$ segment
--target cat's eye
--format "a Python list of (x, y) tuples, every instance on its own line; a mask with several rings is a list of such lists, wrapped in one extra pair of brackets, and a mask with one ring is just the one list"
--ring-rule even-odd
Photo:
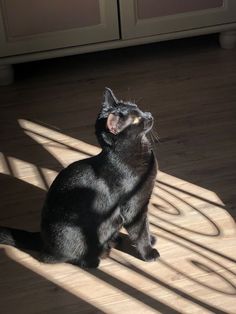
[(141, 117), (134, 117), (132, 124), (137, 124), (141, 121)]

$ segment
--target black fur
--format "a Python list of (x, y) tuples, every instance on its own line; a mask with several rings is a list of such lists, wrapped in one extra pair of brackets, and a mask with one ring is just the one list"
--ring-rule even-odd
[(50, 263), (67, 262), (84, 267), (97, 267), (102, 256), (106, 255), (117, 240), (118, 233), (122, 226), (126, 228), (130, 237), (143, 260), (150, 261), (155, 260), (159, 255), (158, 251), (151, 246), (155, 243), (155, 238), (150, 235), (147, 214), (148, 203), (153, 189), (157, 170), (157, 165), (150, 141), (147, 136), (153, 125), (153, 118), (151, 114), (143, 112), (134, 104), (117, 100), (110, 89), (105, 89), (103, 105), (96, 122), (96, 134), (103, 151), (99, 155), (73, 163), (59, 173), (49, 190), (42, 212), (41, 227), (41, 233), (31, 233), (24, 231), (7, 228), (0, 228), (0, 243), (12, 245), (20, 248), (40, 250), (42, 261)]

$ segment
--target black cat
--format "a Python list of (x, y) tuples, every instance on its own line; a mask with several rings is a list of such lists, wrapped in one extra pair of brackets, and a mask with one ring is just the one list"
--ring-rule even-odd
[(96, 134), (103, 151), (96, 156), (75, 162), (60, 172), (49, 189), (42, 212), (41, 233), (35, 233), (9, 228), (0, 227), (0, 243), (7, 244), (25, 249), (40, 250), (42, 261), (49, 263), (67, 262), (84, 267), (98, 267), (101, 255), (108, 254), (113, 242), (117, 241), (118, 233), (122, 226), (126, 229), (142, 259), (146, 261), (156, 260), (159, 256), (158, 251), (152, 247), (155, 241), (154, 237), (150, 235), (147, 214), (148, 203), (153, 189), (157, 171), (157, 164), (148, 135), (153, 125), (153, 118), (150, 112), (142, 112), (134, 103), (118, 101), (111, 90), (106, 88), (101, 111), (98, 116), (96, 123)]

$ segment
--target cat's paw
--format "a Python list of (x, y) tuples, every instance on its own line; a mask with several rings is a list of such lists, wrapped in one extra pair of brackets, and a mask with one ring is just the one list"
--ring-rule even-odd
[(79, 260), (75, 260), (71, 261), (71, 264), (76, 265), (82, 268), (96, 268), (98, 267), (100, 263), (100, 259), (98, 258), (92, 258), (94, 259)]
[(148, 262), (156, 261), (160, 256), (159, 252), (155, 249), (154, 248), (150, 248), (143, 256), (143, 259)]
[(100, 256), (101, 259), (105, 259), (109, 257), (110, 256), (111, 248), (112, 247), (106, 247), (108, 248), (104, 248)]
[(150, 242), (153, 247), (156, 243), (157, 241), (157, 240), (155, 236), (154, 235), (150, 235)]
[(110, 240), (109, 243), (110, 247), (113, 248), (117, 247), (118, 245), (118, 247), (122, 245), (123, 239), (121, 235), (116, 235), (118, 236), (112, 237), (114, 238)]
[(96, 268), (98, 267), (100, 263), (100, 259), (96, 258), (96, 259), (87, 260), (85, 265), (84, 266), (84, 267), (89, 268)]

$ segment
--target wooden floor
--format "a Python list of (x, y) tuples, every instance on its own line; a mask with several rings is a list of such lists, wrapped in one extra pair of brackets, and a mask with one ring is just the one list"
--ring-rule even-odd
[(236, 182), (236, 50), (221, 50), (214, 36), (200, 39), (190, 39), (146, 46), (79, 56), (16, 66), (16, 83), (12, 86), (0, 88), (0, 183), (1, 187), (0, 214), (0, 225), (16, 227), (31, 230), (39, 230), (40, 210), (48, 187), (59, 170), (72, 161), (96, 154), (99, 150), (94, 134), (94, 122), (100, 106), (101, 96), (105, 86), (112, 87), (118, 98), (134, 100), (144, 109), (149, 110), (154, 114), (160, 142), (157, 148), (160, 168), (150, 207), (151, 231), (158, 236), (157, 247), (162, 257), (155, 263), (146, 263), (137, 259), (129, 242), (120, 250), (113, 250), (111, 258), (103, 260), (98, 270), (86, 271), (71, 265), (43, 265), (29, 254), (4, 245), (0, 245), (0, 311), (5, 314), (12, 313), (136, 313), (236, 313), (236, 230), (235, 226)]

